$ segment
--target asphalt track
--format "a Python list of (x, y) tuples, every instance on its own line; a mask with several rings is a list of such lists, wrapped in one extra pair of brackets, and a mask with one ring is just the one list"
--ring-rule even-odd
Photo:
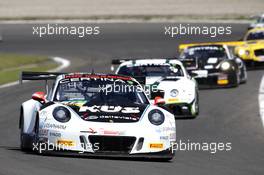
[[(19, 149), (19, 132), (18, 128), (19, 108), (21, 103), (29, 98), (33, 92), (41, 90), (43, 83), (39, 82), (32, 83), (0, 89), (0, 175), (16, 174), (23, 175), (29, 174), (48, 175), (97, 174), (119, 175), (145, 174), (154, 175), (167, 174), (228, 175), (232, 174), (245, 175), (260, 175), (264, 173), (264, 136), (263, 127), (258, 112), (258, 90), (261, 78), (264, 72), (263, 70), (249, 71), (247, 84), (239, 86), (238, 88), (226, 89), (204, 90), (200, 91), (200, 104), (201, 112), (199, 118), (192, 120), (177, 120), (177, 138), (184, 141), (197, 142), (232, 142), (232, 151), (220, 151), (214, 154), (204, 151), (178, 151), (173, 162), (157, 162), (111, 159), (97, 159), (69, 157), (43, 156), (23, 153)], [(202, 36), (186, 36), (175, 38), (164, 37), (163, 24), (97, 24), (103, 29), (100, 36), (83, 39), (72, 37), (53, 37), (39, 38), (32, 35), (31, 24), (5, 24), (1, 24), (0, 29), (2, 30), (4, 42), (0, 43), (0, 52), (10, 52), (64, 57), (71, 60), (72, 66), (66, 71), (91, 71), (93, 67), (96, 72), (110, 72), (110, 58), (131, 57), (170, 57), (176, 55), (176, 47), (179, 42), (208, 41), (213, 38)], [(213, 40), (225, 40), (240, 39), (247, 26), (235, 24), (232, 30), (232, 36), (217, 37)]]

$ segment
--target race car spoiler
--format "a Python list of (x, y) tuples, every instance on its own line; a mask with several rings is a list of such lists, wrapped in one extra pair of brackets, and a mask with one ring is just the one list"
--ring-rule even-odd
[(114, 71), (115, 68), (114, 65), (119, 65), (123, 63), (124, 62), (129, 61), (133, 61), (133, 64), (135, 64), (137, 60), (152, 59), (164, 59), (168, 61), (171, 60), (177, 60), (177, 58), (175, 57), (169, 57), (165, 58), (141, 58), (127, 59), (113, 59), (111, 63), (112, 64), (111, 67), (111, 71)]
[(47, 93), (49, 88), (48, 87), (48, 82), (46, 81), (51, 80), (55, 80), (58, 75), (61, 75), (66, 73), (52, 72), (21, 72), (20, 80), (20, 84), (24, 83), (23, 82), (23, 80), (45, 80), (46, 93)]
[[(147, 58), (135, 58), (133, 59), (113, 59), (111, 63), (113, 65), (118, 65), (124, 62), (129, 61), (133, 61), (137, 62), (135, 61), (140, 60), (149, 59)], [(175, 57), (167, 57), (169, 58), (165, 57), (167, 58), (149, 58), (152, 59), (164, 59), (169, 60), (178, 59)]]
[(245, 41), (228, 41), (226, 42), (216, 42), (200, 43), (194, 43), (184, 44), (180, 44), (178, 48), (179, 52), (181, 52), (185, 49), (189, 47), (196, 46), (211, 45), (219, 44), (220, 45), (226, 45), (230, 47), (233, 47), (240, 46), (246, 43)]
[(55, 78), (59, 75), (65, 74), (66, 73), (50, 72), (21, 72), (20, 83), (23, 83), (23, 80), (52, 80), (57, 79)]

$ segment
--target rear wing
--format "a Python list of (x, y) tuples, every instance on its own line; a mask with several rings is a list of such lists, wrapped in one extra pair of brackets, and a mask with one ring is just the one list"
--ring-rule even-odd
[(57, 76), (64, 74), (65, 73), (51, 72), (21, 72), (20, 82), (22, 85), (24, 79), (25, 80), (55, 80)]
[(23, 81), (30, 80), (43, 80), (45, 81), (46, 93), (48, 92), (48, 82), (46, 81), (50, 80), (54, 80), (60, 75), (64, 74), (66, 73), (54, 72), (21, 72), (20, 80), (20, 84), (24, 83), (23, 82)]
[[(135, 63), (136, 63), (137, 60), (144, 60), (144, 58), (136, 58), (132, 59), (113, 59), (111, 62), (111, 71), (114, 71), (115, 69), (115, 67), (113, 66), (119, 65), (125, 62), (130, 61), (134, 61), (133, 65)], [(178, 58), (174, 57), (170, 57), (166, 58), (160, 58), (161, 59), (163, 59), (167, 61), (168, 62), (174, 60), (178, 60)], [(151, 58), (154, 59), (159, 59), (159, 58)]]

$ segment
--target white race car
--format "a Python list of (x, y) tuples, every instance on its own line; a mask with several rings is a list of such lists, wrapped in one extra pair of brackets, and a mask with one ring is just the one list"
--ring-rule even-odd
[(116, 74), (131, 76), (138, 80), (140, 83), (145, 85), (145, 89), (147, 93), (153, 104), (158, 105), (166, 109), (172, 113), (176, 116), (181, 118), (186, 117), (195, 118), (199, 113), (198, 91), (198, 87), (196, 82), (194, 78), (188, 74), (184, 66), (179, 60), (175, 59), (145, 59), (123, 60), (113, 60), (111, 65), (119, 65), (116, 71)]
[(173, 151), (171, 147), (176, 140), (176, 124), (174, 116), (167, 111), (157, 106), (151, 105), (140, 85), (135, 79), (125, 76), (101, 74), (75, 73), (70, 74), (48, 73), (22, 72), (22, 80), (55, 80), (53, 85), (46, 94), (43, 92), (37, 92), (32, 95), (32, 99), (22, 103), (20, 116), (21, 146), (21, 150), (32, 150), (41, 153), (70, 153), (94, 156), (121, 156), (147, 158), (151, 158), (163, 160), (169, 160), (173, 158)]
[(256, 20), (249, 25), (248, 30), (255, 28), (262, 27), (264, 27), (264, 14), (257, 16), (255, 16), (255, 18)]

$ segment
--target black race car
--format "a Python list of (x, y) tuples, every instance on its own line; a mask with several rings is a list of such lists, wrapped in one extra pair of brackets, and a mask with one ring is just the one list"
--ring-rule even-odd
[(180, 55), (179, 59), (183, 62), (187, 70), (190, 74), (194, 75), (197, 81), (200, 88), (209, 87), (235, 87), (242, 83), (245, 83), (247, 79), (246, 67), (243, 61), (239, 58), (234, 56), (226, 45), (218, 44), (210, 44), (208, 45), (197, 45), (188, 47), (184, 49)]

